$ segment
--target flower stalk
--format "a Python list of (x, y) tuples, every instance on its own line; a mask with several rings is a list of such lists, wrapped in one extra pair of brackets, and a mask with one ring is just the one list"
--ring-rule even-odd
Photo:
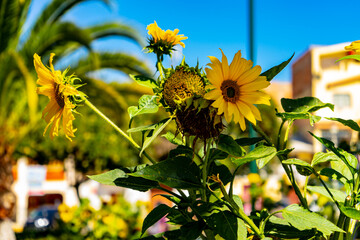
[[(106, 116), (96, 107), (88, 100), (87, 99), (83, 97), (84, 103), (91, 109), (96, 113), (108, 123), (124, 138), (136, 149), (140, 152), (142, 148), (130, 137), (120, 128)], [(156, 164), (157, 162), (153, 159), (144, 151), (141, 153), (148, 158), (147, 159), (153, 164)]]

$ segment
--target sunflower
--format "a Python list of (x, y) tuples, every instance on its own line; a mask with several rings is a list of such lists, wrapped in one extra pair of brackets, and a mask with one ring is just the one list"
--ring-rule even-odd
[(360, 53), (360, 40), (359, 40), (352, 42), (349, 46), (345, 46), (345, 50), (349, 51), (353, 51), (358, 54)]
[(270, 105), (270, 96), (260, 90), (265, 88), (271, 84), (267, 81), (265, 76), (259, 76), (261, 72), (261, 66), (256, 66), (252, 68), (253, 64), (251, 60), (247, 60), (241, 57), (241, 52), (239, 51), (236, 53), (229, 67), (228, 60), (220, 48), (222, 55), (222, 63), (216, 57), (209, 57), (211, 61), (208, 65), (210, 68), (205, 69), (208, 78), (211, 84), (205, 88), (212, 90), (204, 94), (204, 98), (210, 100), (215, 100), (211, 105), (218, 109), (218, 115), (224, 114), (226, 121), (229, 122), (233, 119), (234, 122), (239, 124), (243, 131), (246, 129), (245, 118), (255, 125), (257, 120), (261, 121), (261, 116), (259, 111), (254, 104), (263, 104)]
[(169, 30), (163, 31), (157, 24), (155, 20), (154, 23), (150, 24), (147, 26), (148, 34), (151, 36), (149, 40), (149, 46), (147, 46), (150, 52), (154, 52), (157, 54), (161, 54), (159, 55), (166, 54), (171, 55), (172, 50), (174, 50), (173, 47), (178, 44), (185, 48), (185, 44), (181, 41), (186, 39), (189, 37), (185, 37), (183, 34), (179, 35), (178, 36), (179, 31), (180, 30), (176, 29), (173, 31)]
[(72, 109), (76, 106), (70, 101), (69, 96), (73, 95), (78, 96), (79, 94), (75, 87), (70, 84), (73, 76), (65, 77), (66, 72), (62, 73), (58, 70), (55, 71), (52, 62), (55, 54), (52, 53), (49, 60), (50, 68), (45, 67), (41, 61), (41, 59), (35, 52), (34, 57), (34, 61), (35, 69), (38, 75), (37, 84), (42, 85), (36, 89), (37, 93), (47, 96), (50, 100), (42, 113), (42, 118), (48, 123), (44, 131), (44, 136), (50, 125), (50, 138), (52, 139), (57, 136), (61, 118), (65, 135), (71, 142), (71, 137), (75, 137), (73, 133), (77, 130), (73, 128), (72, 121), (75, 119), (72, 113)]

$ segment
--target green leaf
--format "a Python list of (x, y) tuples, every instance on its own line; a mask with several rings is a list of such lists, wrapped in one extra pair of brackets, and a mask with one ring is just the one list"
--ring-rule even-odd
[(336, 121), (343, 124), (343, 125), (347, 126), (356, 131), (360, 131), (360, 128), (358, 124), (354, 121), (350, 119), (349, 120), (338, 118), (334, 118), (324, 117), (329, 120)]
[[(232, 175), (228, 167), (223, 164), (219, 162), (213, 162), (215, 161), (211, 162), (209, 169), (209, 176), (213, 175), (217, 176), (215, 175), (219, 174), (220, 179), (223, 183), (225, 185), (231, 181), (232, 179)], [(215, 184), (215, 186), (219, 187), (219, 184)], [(214, 187), (211, 188), (214, 189)]]
[[(349, 179), (352, 179), (354, 174), (356, 173), (356, 168), (351, 165), (356, 165), (358, 161), (354, 162), (354, 159), (346, 152), (341, 149), (337, 149), (334, 144), (334, 143), (327, 139), (320, 137), (317, 136), (310, 132), (309, 133), (326, 147), (334, 153), (341, 161), (333, 161), (331, 162), (332, 168), (336, 169), (337, 170)], [(348, 159), (352, 162), (349, 165)], [(345, 164), (345, 168), (341, 163), (341, 162)], [(350, 175), (346, 172), (350, 171)], [(346, 156), (343, 155), (345, 154)]]
[(131, 74), (129, 76), (135, 81), (139, 84), (143, 86), (148, 87), (154, 89), (152, 88), (157, 88), (158, 86), (155, 80), (151, 78), (139, 75), (136, 76)]
[(318, 173), (321, 175), (328, 177), (332, 179), (335, 179), (343, 183), (344, 184), (349, 181), (346, 177), (339, 172), (334, 169), (330, 168), (324, 168)]
[(234, 140), (236, 141), (238, 145), (243, 146), (248, 146), (253, 145), (263, 140), (263, 138), (261, 137), (257, 137), (253, 138), (242, 138)]
[(194, 154), (195, 154), (193, 149), (189, 147), (183, 145), (179, 145), (174, 149), (172, 149), (169, 153), (168, 158), (174, 158), (178, 156), (185, 156), (191, 159), (193, 158)]
[(276, 148), (262, 145), (257, 147), (252, 151), (250, 152), (244, 157), (242, 158), (231, 158), (231, 161), (237, 165), (237, 167), (249, 162), (256, 160), (257, 162), (258, 168), (260, 169), (268, 163), (272, 158), (276, 156)]
[(313, 157), (311, 164), (313, 166), (323, 163), (336, 160), (338, 158), (335, 154), (331, 152), (325, 153), (321, 152), (317, 152)]
[(150, 146), (150, 145), (156, 138), (164, 129), (167, 125), (171, 122), (172, 118), (170, 118), (165, 122), (160, 122), (153, 131), (151, 137), (147, 137), (144, 142), (141, 150), (139, 154), (139, 156), (141, 156), (143, 152), (146, 148)]
[[(326, 187), (320, 186), (307, 186), (307, 189), (311, 191), (322, 195), (332, 200), (331, 196), (330, 195), (325, 188)], [(334, 198), (337, 202), (344, 202), (346, 197), (346, 195), (345, 193), (341, 191), (336, 189), (328, 188), (332, 194)]]
[(294, 57), (295, 53), (289, 58), (289, 59), (276, 66), (273, 67), (266, 71), (261, 74), (261, 76), (265, 76), (267, 77), (267, 81), (271, 81), (274, 77), (286, 67), (293, 57)]
[(165, 216), (170, 212), (172, 208), (164, 204), (160, 204), (149, 213), (144, 220), (143, 223), (141, 234), (142, 235), (144, 234), (146, 230)]
[(130, 176), (126, 173), (126, 169), (123, 170), (119, 169), (115, 169), (101, 174), (96, 175), (88, 176), (89, 178), (98, 182), (102, 184), (108, 185), (117, 186), (128, 188), (135, 190), (144, 192), (149, 190), (150, 189), (154, 188), (159, 187), (159, 184), (155, 181), (148, 180), (141, 177), (136, 177)]
[(294, 204), (289, 206), (282, 210), (282, 214), (283, 218), (289, 222), (293, 226), (300, 230), (303, 230), (315, 228), (326, 236), (328, 236), (334, 232), (344, 232), (344, 231), (323, 217), (316, 213), (311, 212), (296, 204)]
[(360, 55), (350, 55), (343, 57), (336, 61), (336, 62), (346, 59), (354, 59), (360, 61)]
[[(223, 211), (221, 212), (215, 213), (210, 216), (207, 220), (207, 224), (208, 223), (210, 227), (214, 229), (215, 233), (219, 234), (223, 239), (229, 240), (246, 239), (246, 235), (247, 233), (246, 228), (243, 222), (242, 221), (238, 221), (238, 218), (229, 211)], [(245, 238), (241, 237), (245, 236)]]
[(316, 229), (307, 230), (303, 230), (301, 231), (294, 227), (289, 224), (285, 219), (276, 217), (275, 216), (271, 216), (268, 222), (267, 222), (265, 230), (265, 234), (268, 235), (276, 237), (279, 239), (311, 239), (313, 236), (318, 235)]
[(356, 209), (351, 207), (345, 206), (344, 205), (340, 203), (340, 208), (341, 212), (342, 212), (348, 217), (353, 219), (360, 220), (360, 211)]
[(119, 169), (115, 169), (104, 173), (95, 175), (88, 175), (89, 178), (98, 182), (102, 184), (116, 186), (116, 184), (114, 182), (117, 178), (126, 177), (126, 173), (123, 171)]
[(243, 203), (240, 197), (241, 196), (235, 195), (233, 195), (233, 199), (236, 204), (239, 208), (240, 209), (243, 211), (244, 211)]
[(278, 116), (283, 119), (289, 120), (304, 119), (309, 119), (310, 121), (310, 125), (313, 126), (314, 124), (315, 123), (321, 120), (321, 117), (313, 115), (310, 113), (303, 113), (289, 112), (285, 112), (283, 113), (276, 113), (276, 116)]
[(218, 138), (218, 149), (223, 151), (227, 153), (236, 157), (240, 157), (244, 155), (244, 151), (243, 150), (231, 136), (220, 134), (220, 135)]
[(128, 111), (130, 118), (131, 119), (138, 115), (152, 113), (156, 113), (158, 110), (159, 109), (157, 99), (159, 98), (155, 95), (143, 95), (139, 100), (138, 106), (132, 106), (128, 108)]
[(167, 122), (170, 119), (168, 118), (167, 118), (163, 120), (158, 123), (153, 124), (145, 126), (141, 126), (134, 128), (128, 129), (127, 132), (130, 133), (138, 132), (142, 132), (150, 130), (154, 130), (155, 129), (160, 125)]
[(145, 167), (145, 168), (129, 175), (136, 177), (142, 177), (150, 180), (157, 181), (163, 184), (173, 188), (187, 189), (196, 188), (200, 188), (202, 187), (200, 179), (200, 171), (198, 167), (191, 158), (183, 156), (176, 156), (178, 157), (168, 159), (153, 165)]
[(189, 222), (180, 227), (181, 235), (181, 239), (192, 240), (196, 240), (201, 234), (205, 227), (205, 224), (198, 221), (194, 222)]
[(168, 133), (162, 135), (162, 137), (166, 138), (170, 143), (177, 145), (181, 145), (183, 144), (181, 139), (176, 138), (176, 137), (173, 133), (169, 132), (166, 132)]
[(313, 112), (323, 108), (328, 107), (333, 111), (334, 109), (334, 105), (329, 103), (324, 103), (318, 99), (314, 97), (302, 97), (304, 98), (292, 99), (282, 98), (281, 100), (281, 104), (285, 112), (289, 112), (304, 113)]
[(305, 176), (309, 176), (315, 171), (310, 164), (300, 159), (294, 158), (290, 158), (292, 159), (288, 159), (281, 162), (284, 164), (291, 164), (295, 165), (297, 170), (301, 175)]
[(149, 180), (141, 177), (135, 177), (126, 175), (128, 176), (124, 178), (118, 178), (114, 180), (115, 185), (121, 187), (128, 188), (139, 191), (144, 192), (154, 188), (158, 188), (159, 186), (158, 182), (156, 181)]
[(217, 160), (222, 160), (228, 157), (229, 154), (221, 150), (212, 148), (210, 150), (209, 158), (209, 162), (211, 162)]
[(298, 166), (310, 167), (312, 169), (311, 165), (305, 161), (304, 161), (300, 159), (295, 158), (292, 158), (282, 161), (282, 163), (287, 164), (300, 165)]

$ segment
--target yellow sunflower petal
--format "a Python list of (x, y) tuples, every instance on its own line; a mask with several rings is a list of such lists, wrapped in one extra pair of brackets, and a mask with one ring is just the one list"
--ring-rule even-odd
[(54, 137), (57, 136), (58, 136), (59, 126), (63, 110), (60, 110), (54, 117), (54, 118), (50, 131), (50, 138), (53, 140)]
[(208, 68), (205, 68), (205, 70), (207, 74), (207, 76), (212, 85), (217, 86), (215, 87), (220, 88), (223, 78), (222, 80), (222, 73), (220, 71), (216, 71), (212, 69)]
[(248, 105), (241, 101), (240, 101), (236, 102), (236, 103), (238, 107), (238, 108), (243, 116), (251, 122), (251, 123), (256, 124), (256, 120), (253, 114), (248, 106)]
[(261, 68), (258, 64), (257, 66), (255, 66), (251, 69), (245, 72), (239, 77), (238, 81), (237, 81), (239, 85), (243, 85), (253, 81), (258, 78), (261, 72)]
[(271, 97), (267, 94), (263, 92), (259, 91), (255, 91), (257, 92), (251, 92), (242, 94), (242, 99), (244, 99), (244, 101), (255, 104), (261, 104), (270, 105), (270, 101)]
[(45, 115), (49, 115), (49, 117), (47, 121), (45, 122), (49, 122), (50, 120), (60, 108), (57, 103), (55, 99), (50, 99), (50, 101), (46, 106), (42, 113), (42, 118), (46, 119), (44, 117)]
[(222, 92), (220, 90), (216, 89), (213, 90), (209, 92), (204, 95), (204, 98), (210, 100), (215, 100), (221, 97), (222, 96)]
[(257, 107), (252, 104), (247, 104), (250, 108), (256, 120), (260, 121), (262, 120), (260, 112)]
[(74, 132), (73, 126), (72, 122), (75, 118), (72, 113), (72, 106), (68, 100), (65, 105), (64, 111), (63, 114), (63, 127), (65, 135), (71, 142), (71, 137), (75, 137)]
[(223, 79), (225, 80), (229, 79), (229, 67), (227, 58), (223, 52), (222, 49), (220, 49), (222, 54), (222, 67)]
[(234, 113), (234, 121), (235, 123), (239, 123), (240, 121), (240, 110), (239, 112), (238, 108), (236, 104), (234, 104), (235, 108)]
[(224, 102), (223, 106), (224, 108), (224, 112), (225, 120), (229, 123), (231, 122), (232, 118), (233, 117), (229, 114), (228, 105), (229, 103), (225, 101)]
[(241, 69), (242, 65), (241, 64), (242, 59), (241, 56), (241, 51), (238, 51), (235, 55), (230, 65), (229, 70), (229, 79), (236, 80), (242, 74)]
[(270, 85), (270, 82), (262, 80), (258, 81), (255, 81), (245, 84), (242, 86), (241, 85), (241, 90), (245, 92), (250, 91), (255, 91), (266, 88), (267, 87)]
[(41, 94), (47, 96), (51, 98), (54, 98), (55, 97), (54, 88), (53, 84), (49, 85), (45, 85), (42, 87), (40, 87), (36, 88), (36, 92), (39, 94)]
[(41, 61), (41, 58), (35, 52), (34, 57), (34, 63), (35, 69), (38, 75), (38, 77), (37, 84), (42, 85), (52, 84), (54, 82), (53, 77), (53, 75), (50, 70), (45, 67)]

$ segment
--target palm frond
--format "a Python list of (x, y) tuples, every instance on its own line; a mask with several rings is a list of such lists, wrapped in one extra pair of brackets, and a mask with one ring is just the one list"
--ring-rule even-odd
[[(57, 22), (60, 18), (62, 16), (69, 10), (76, 5), (80, 3), (86, 1), (90, 1), (88, 0), (53, 0), (44, 10), (39, 17), (34, 25), (33, 29), (34, 31), (38, 31), (43, 25), (47, 24), (51, 24)], [(107, 5), (109, 5), (109, 0), (97, 0), (103, 2)]]
[(16, 35), (19, 27), (19, 21), (21, 12), (20, 9), (20, 1), (18, 0), (0, 0), (0, 52), (4, 51), (9, 45), (9, 42), (14, 35)]
[(79, 76), (84, 75), (90, 72), (101, 69), (112, 69), (120, 71), (126, 74), (132, 74), (148, 76), (151, 74), (150, 70), (146, 64), (141, 60), (134, 56), (129, 55), (124, 53), (90, 53), (86, 58), (80, 59), (77, 65), (72, 66), (72, 70)]
[(75, 42), (90, 49), (91, 39), (88, 32), (78, 27), (74, 24), (69, 22), (62, 22), (49, 25), (45, 25), (39, 32), (33, 32), (20, 51), (21, 51), (24, 57), (31, 59), (34, 53), (37, 53), (41, 56), (49, 55), (53, 50), (57, 46), (61, 46), (69, 43), (70, 42)]
[(109, 23), (104, 23), (94, 26), (85, 29), (90, 32), (90, 36), (95, 40), (96, 39), (102, 38), (110, 36), (117, 36), (129, 38), (129, 39), (134, 41), (140, 45), (141, 47), (145, 47), (146, 42), (144, 40), (137, 30), (132, 27), (128, 25), (116, 22), (107, 22)]

